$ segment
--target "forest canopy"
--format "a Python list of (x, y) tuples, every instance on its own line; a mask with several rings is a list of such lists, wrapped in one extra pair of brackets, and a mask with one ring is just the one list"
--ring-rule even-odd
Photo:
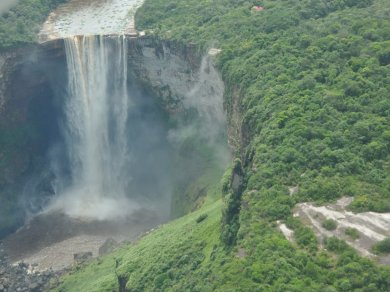
[(55, 6), (67, 0), (22, 0), (9, 10), (0, 14), (0, 50), (8, 49), (22, 45), (35, 42), (37, 39), (37, 34), (42, 24), (49, 13)]

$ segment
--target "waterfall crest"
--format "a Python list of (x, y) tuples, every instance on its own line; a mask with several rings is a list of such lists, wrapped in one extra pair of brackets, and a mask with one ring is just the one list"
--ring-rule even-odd
[(75, 36), (64, 40), (65, 44), (68, 73), (68, 92), (65, 104), (63, 130), (69, 164), (70, 176), (70, 183), (58, 185), (68, 185), (57, 191), (58, 195), (53, 203), (52, 208), (61, 209), (68, 215), (74, 217), (84, 217), (94, 219), (109, 219), (113, 216), (117, 218), (125, 215), (137, 206), (127, 198), (125, 182), (131, 178), (125, 176), (124, 166), (129, 163), (129, 157), (126, 137), (129, 103), (129, 97), (127, 85), (127, 41), (125, 36), (108, 38), (101, 36)]

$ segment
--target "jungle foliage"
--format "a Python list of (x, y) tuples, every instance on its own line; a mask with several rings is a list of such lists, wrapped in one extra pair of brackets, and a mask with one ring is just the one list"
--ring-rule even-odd
[(37, 34), (44, 20), (52, 9), (59, 4), (67, 0), (20, 0), (17, 5), (1, 15), (0, 16), (0, 51), (3, 50), (13, 48), (22, 45), (35, 42)]
[(382, 254), (380, 253), (386, 254), (390, 254), (390, 237), (388, 237), (381, 241), (380, 241), (373, 246), (373, 251), (378, 254)]
[(337, 221), (336, 221), (332, 219), (327, 219), (322, 222), (322, 227), (328, 230), (335, 230), (337, 227)]
[[(226, 98), (226, 109), (231, 112), (233, 99), (239, 100), (239, 108), (243, 117), (242, 134), (242, 147), (239, 151), (247, 168), (248, 190), (256, 190), (260, 197), (269, 192), (275, 193), (274, 200), (283, 200), (282, 206), (290, 207), (295, 199), (286, 198), (287, 186), (300, 185), (299, 200), (331, 201), (343, 195), (357, 196), (351, 207), (354, 211), (390, 211), (390, 160), (389, 156), (390, 128), (389, 74), (390, 70), (390, 5), (383, 1), (257, 1), (147, 1), (137, 14), (139, 29), (152, 29), (162, 37), (206, 47), (217, 46), (223, 50), (217, 61), (227, 87)], [(280, 208), (270, 217), (283, 217), (289, 213)], [(250, 9), (254, 4), (263, 5), (265, 10), (256, 12)]]
[[(346, 195), (356, 197), (350, 208), (354, 211), (390, 212), (390, 115), (390, 5), (383, 0), (333, 1), (297, 1), (165, 1), (155, 1), (147, 1), (137, 14), (139, 29), (151, 29), (162, 37), (199, 45), (204, 48), (215, 46), (223, 49), (217, 61), (227, 87), (225, 105), (230, 114), (233, 109), (233, 102), (238, 102), (243, 121), (241, 129), (241, 149), (237, 150), (246, 170), (247, 189), (242, 198), (250, 205), (246, 217), (259, 217), (273, 220), (287, 218), (296, 202), (310, 200), (324, 203)], [(288, 186), (299, 186), (299, 192), (294, 198), (288, 197)], [(261, 5), (265, 9), (259, 12), (251, 9), (255, 5)]]

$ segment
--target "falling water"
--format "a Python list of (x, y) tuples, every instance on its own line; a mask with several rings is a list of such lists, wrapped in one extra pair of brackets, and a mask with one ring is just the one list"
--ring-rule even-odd
[(65, 39), (66, 56), (68, 69), (68, 94), (65, 104), (65, 119), (63, 129), (70, 168), (71, 184), (60, 193), (53, 204), (53, 208), (61, 209), (69, 215), (75, 217), (84, 217), (96, 219), (107, 219), (111, 216), (124, 216), (132, 209), (136, 208), (135, 204), (127, 199), (124, 181), (130, 179), (125, 177), (124, 167), (129, 161), (129, 156), (127, 152), (126, 129), (129, 100), (127, 84), (127, 42), (124, 36), (109, 38), (101, 36), (77, 36)]

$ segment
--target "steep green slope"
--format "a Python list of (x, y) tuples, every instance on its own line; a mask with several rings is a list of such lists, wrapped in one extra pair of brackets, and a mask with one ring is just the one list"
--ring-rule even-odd
[[(226, 85), (225, 103), (231, 128), (237, 119), (243, 122), (236, 131), (236, 160), (224, 179), (221, 192), (224, 199), (221, 221), (217, 215), (220, 203), (209, 206), (163, 227), (132, 246), (126, 247), (114, 255), (107, 257), (107, 277), (95, 282), (91, 276), (94, 267), (97, 273), (104, 273), (98, 262), (75, 273), (64, 281), (63, 291), (77, 290), (77, 281), (84, 282), (83, 291), (106, 290), (120, 281), (130, 291), (387, 291), (390, 286), (390, 271), (388, 267), (379, 267), (370, 261), (360, 257), (344, 243), (334, 238), (326, 242), (327, 251), (319, 250), (317, 241), (312, 231), (291, 217), (293, 206), (298, 202), (311, 200), (327, 202), (348, 194), (356, 198), (350, 209), (357, 211), (390, 212), (390, 2), (385, 0), (257, 1), (217, 0), (147, 0), (137, 14), (138, 29), (151, 29), (160, 37), (198, 45), (206, 49), (212, 46), (220, 47), (223, 51), (216, 60)], [(295, 244), (289, 243), (276, 228), (275, 220), (283, 220), (295, 230)], [(291, 197), (287, 189), (292, 186), (299, 186), (299, 192)], [(210, 213), (202, 223), (195, 223), (200, 213)], [(264, 6), (264, 10), (255, 12), (251, 9), (254, 4)]]
[[(110, 289), (118, 290), (118, 277), (124, 280), (124, 285), (128, 281), (132, 282), (127, 285), (137, 292), (161, 286), (165, 282), (169, 282), (178, 288), (190, 284), (189, 274), (194, 274), (194, 281), (199, 277), (199, 269), (211, 261), (214, 246), (218, 246), (219, 238), (215, 230), (219, 227), (222, 202), (219, 200), (198, 211), (165, 225), (131, 245), (125, 246), (116, 252), (100, 259), (69, 276), (58, 291), (111, 291)], [(177, 284), (170, 281), (171, 275), (175, 275)]]
[[(389, 270), (377, 267), (369, 260), (361, 258), (343, 243), (333, 239), (327, 248), (340, 254), (337, 260), (327, 252), (307, 251), (289, 243), (279, 232), (275, 232), (274, 228), (264, 222), (259, 222), (257, 232), (258, 237), (254, 246), (248, 245), (230, 250), (225, 248), (221, 243), (219, 234), (222, 204), (220, 200), (206, 205), (202, 209), (160, 227), (133, 244), (123, 246), (120, 250), (96, 260), (84, 267), (78, 267), (66, 277), (56, 291), (351, 291), (352, 288), (363, 287), (368, 291), (385, 291), (389, 284)], [(308, 233), (302, 237), (309, 238), (313, 238)]]

